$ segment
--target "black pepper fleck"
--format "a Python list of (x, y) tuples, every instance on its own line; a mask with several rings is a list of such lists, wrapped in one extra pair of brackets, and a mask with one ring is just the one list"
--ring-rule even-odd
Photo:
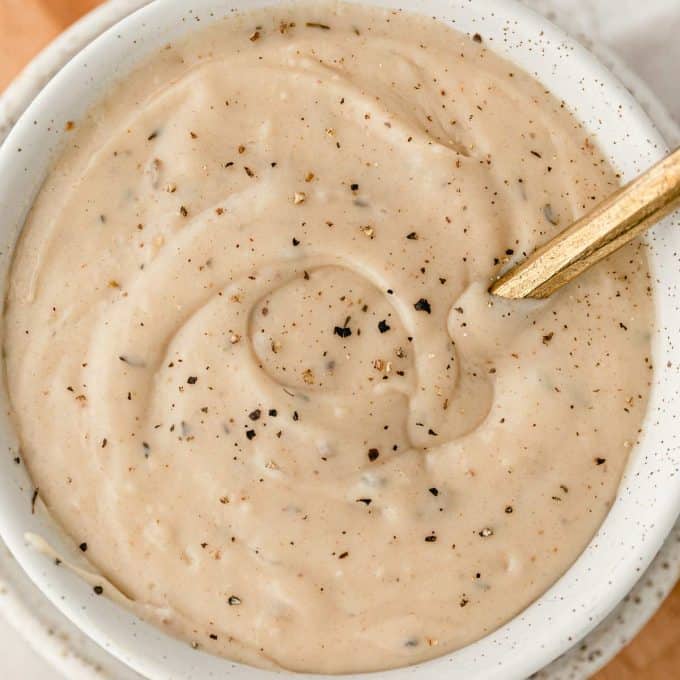
[(424, 311), (430, 314), (431, 312), (431, 306), (428, 300), (424, 298), (420, 298), (414, 305), (414, 308), (418, 311)]

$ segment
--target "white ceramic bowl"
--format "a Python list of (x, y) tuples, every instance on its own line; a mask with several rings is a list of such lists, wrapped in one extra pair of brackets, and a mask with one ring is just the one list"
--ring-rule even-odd
[[(680, 386), (680, 377), (673, 362), (673, 339), (680, 336), (680, 294), (676, 280), (677, 254), (680, 250), (680, 233), (665, 220), (649, 237), (657, 320), (653, 343), (654, 383), (642, 442), (632, 453), (617, 499), (603, 526), (583, 554), (559, 582), (515, 619), (480, 641), (441, 659), (387, 673), (392, 679), (445, 677), (453, 679), (481, 678), (485, 680), (519, 678), (536, 671), (580, 639), (622, 599), (657, 552), (680, 510), (680, 439), (675, 427), (674, 405)], [(190, 31), (214, 21), (234, 10), (272, 4), (274, 0), (157, 0), (99, 37), (74, 59), (49, 83), (19, 120), (0, 151), (0, 272), (4, 281), (16, 238), (31, 204), (63, 142), (66, 120), (78, 120), (90, 105), (116, 80), (121, 78), (145, 56)], [(482, 34), (488, 45), (540, 79), (556, 96), (564, 99), (626, 179), (646, 167), (665, 153), (664, 143), (632, 96), (589, 53), (535, 13), (511, 0), (371, 0), (371, 4), (403, 8), (439, 17), (461, 31)], [(15, 556), (34, 582), (72, 621), (113, 654), (150, 679), (260, 678), (268, 673), (215, 658), (168, 637), (106, 599), (96, 596), (88, 584), (26, 544), (25, 532), (40, 534), (63, 555), (75, 554), (74, 547), (44, 513), (31, 514), (33, 488), (23, 466), (13, 462), (18, 450), (6, 407), (0, 417), (0, 445), (10, 452), (0, 459), (0, 532)], [(0, 397), (7, 407), (4, 388)]]

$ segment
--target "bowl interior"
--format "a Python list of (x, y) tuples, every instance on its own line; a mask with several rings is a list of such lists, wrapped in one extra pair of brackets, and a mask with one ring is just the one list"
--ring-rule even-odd
[[(656, 324), (653, 342), (654, 383), (642, 441), (632, 454), (614, 506), (594, 539), (572, 568), (546, 594), (509, 623), (482, 640), (452, 654), (426, 663), (389, 672), (393, 678), (446, 673), (448, 678), (506, 678), (527, 676), (561, 653), (596, 625), (632, 586), (657, 551), (680, 510), (680, 450), (674, 429), (673, 408), (680, 382), (672, 357), (673, 339), (680, 334), (680, 318), (674, 252), (680, 251), (680, 233), (670, 227), (671, 217), (647, 236), (655, 288)], [(65, 121), (78, 119), (112, 83), (123, 77), (145, 56), (194, 29), (238, 10), (273, 4), (277, 0), (193, 0), (190, 5), (183, 0), (157, 0), (108, 31), (72, 60), (41, 93), (17, 124), (0, 151), (0, 276), (3, 288), (15, 241), (33, 200), (64, 141)], [(662, 138), (625, 88), (586, 51), (538, 15), (511, 0), (370, 0), (370, 4), (404, 9), (438, 17), (462, 32), (482, 34), (489, 47), (534, 75), (569, 106), (625, 178), (630, 178), (661, 157), (666, 150)], [(26, 533), (41, 535), (61, 554), (74, 561), (82, 559), (45, 513), (31, 513), (33, 488), (23, 466), (14, 462), (20, 455), (8, 415), (7, 397), (3, 386), (0, 394), (4, 407), (0, 416), (0, 445), (10, 453), (0, 459), (0, 532), (21, 565), (48, 597), (85, 632), (126, 663), (150, 678), (251, 677), (270, 674), (216, 658), (169, 638), (105, 598), (97, 597), (88, 584), (27, 544)]]

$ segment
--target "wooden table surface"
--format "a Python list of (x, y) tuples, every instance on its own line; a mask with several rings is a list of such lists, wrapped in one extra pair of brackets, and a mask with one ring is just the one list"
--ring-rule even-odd
[[(0, 0), (0, 92), (29, 60), (36, 53), (61, 31), (85, 12), (99, 4), (102, 0)], [(680, 677), (680, 585), (678, 585), (659, 611), (636, 639), (603, 670), (595, 676), (595, 680), (674, 680)]]

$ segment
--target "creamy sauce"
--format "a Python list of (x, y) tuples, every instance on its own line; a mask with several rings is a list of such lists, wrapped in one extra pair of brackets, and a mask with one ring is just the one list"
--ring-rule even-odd
[(566, 108), (526, 74), (490, 52), (483, 36), (465, 37), (429, 19), (339, 4), (316, 4), (230, 18), (155, 56), (69, 131), (68, 148), (47, 180), (24, 229), (13, 266), (4, 327), (7, 379), (25, 461), (43, 502), (105, 578), (130, 599), (139, 614), (203, 649), (261, 666), (323, 672), (371, 671), (413, 663), (456, 649), (497, 628), (539, 596), (568, 568), (589, 541), (611, 505), (630, 448), (638, 437), (651, 375), (649, 344), (652, 315), (646, 257), (639, 243), (615, 255), (547, 302), (505, 302), (485, 293), (492, 278), (617, 187), (616, 176)]

